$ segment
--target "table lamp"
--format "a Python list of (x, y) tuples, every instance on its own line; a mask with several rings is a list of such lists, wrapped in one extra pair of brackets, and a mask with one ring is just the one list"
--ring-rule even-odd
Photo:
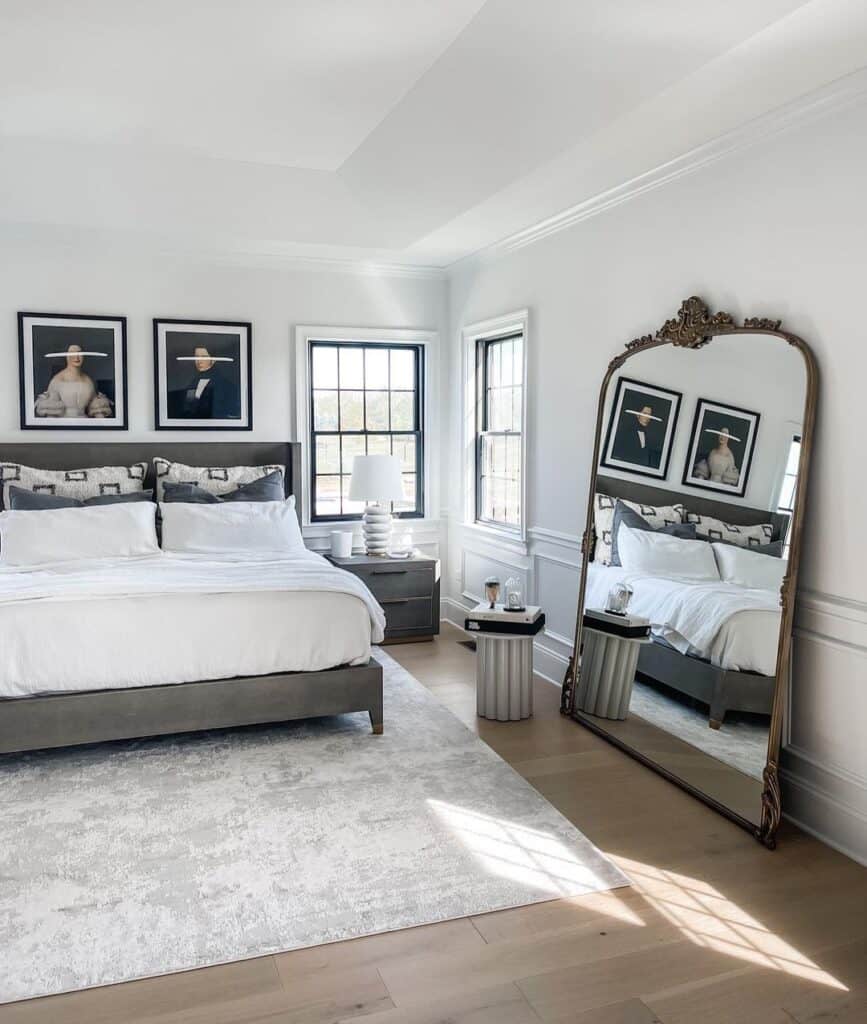
[(387, 503), (404, 500), (400, 459), (393, 455), (364, 455), (354, 457), (352, 469), (349, 500), (371, 502), (366, 508), (362, 519), (366, 551), (369, 556), (387, 556), (392, 529), (392, 516)]

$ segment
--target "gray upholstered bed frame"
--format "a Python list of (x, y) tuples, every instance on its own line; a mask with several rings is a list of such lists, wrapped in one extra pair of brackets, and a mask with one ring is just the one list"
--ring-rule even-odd
[[(374, 734), (383, 732), (382, 668), (372, 657), (366, 665), (338, 667), (323, 671), (210, 680), (127, 689), (102, 690), (0, 700), (0, 754), (105, 741), (254, 724), (269, 723), (354, 712), (368, 712)], [(143, 442), (28, 443), (0, 444), (0, 460), (47, 469), (69, 469), (148, 462), (147, 488), (153, 486), (153, 458), (159, 456), (193, 466), (286, 465), (286, 495), (296, 495), (296, 508), (301, 508), (300, 444), (296, 443), (242, 442), (165, 442), (159, 440)]]
[[(642, 646), (638, 663), (638, 676), (654, 681), (709, 705), (709, 727), (719, 729), (728, 711), (742, 711), (770, 715), (775, 691), (775, 677), (747, 671), (726, 670), (712, 665), (709, 661), (680, 653), (667, 644), (654, 638), (654, 643)], [(784, 539), (790, 517), (782, 514), (716, 500), (685, 492), (678, 492), (625, 479), (598, 475), (595, 488), (601, 493), (648, 505), (684, 504), (690, 512), (715, 517), (727, 523), (746, 526), (769, 522), (773, 524), (772, 540)]]

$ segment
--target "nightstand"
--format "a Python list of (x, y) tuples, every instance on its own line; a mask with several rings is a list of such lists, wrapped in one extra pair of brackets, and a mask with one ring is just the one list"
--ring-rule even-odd
[(440, 632), (440, 564), (438, 560), (418, 555), (408, 558), (393, 558), (385, 556), (369, 556), (362, 554), (342, 558), (326, 554), (326, 558), (334, 565), (358, 576), (368, 587), (382, 607), (386, 615), (385, 643), (392, 643), (430, 640)]

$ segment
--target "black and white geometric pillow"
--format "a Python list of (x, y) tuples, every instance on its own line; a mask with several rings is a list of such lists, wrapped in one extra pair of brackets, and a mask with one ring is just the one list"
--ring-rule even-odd
[(8, 507), (8, 488), (13, 485), (39, 493), (75, 498), (81, 500), (107, 494), (127, 494), (142, 491), (147, 466), (144, 462), (126, 466), (114, 467), (108, 466), (69, 470), (45, 470), (8, 462), (0, 462), (0, 494), (3, 508)]
[(596, 540), (594, 550), (594, 561), (602, 565), (610, 565), (612, 555), (612, 535), (615, 505), (618, 500), (623, 501), (627, 506), (640, 515), (655, 529), (684, 522), (685, 507), (681, 504), (666, 506), (651, 506), (596, 492), (594, 499), (594, 527)]
[(743, 547), (754, 547), (770, 543), (773, 536), (773, 524), (769, 523), (746, 526), (726, 523), (718, 519), (687, 512), (686, 521), (696, 525), (696, 538), (710, 542), (721, 541)]
[(195, 484), (214, 494), (221, 495), (234, 490), (240, 485), (250, 483), (274, 472), (279, 472), (283, 476), (286, 468), (280, 465), (224, 467), (192, 467), (157, 457), (153, 459), (157, 486), (156, 500), (162, 501), (165, 483), (184, 483)]

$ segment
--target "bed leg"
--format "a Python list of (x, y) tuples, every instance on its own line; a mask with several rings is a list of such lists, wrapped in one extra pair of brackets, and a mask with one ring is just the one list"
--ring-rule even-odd
[(373, 735), (379, 735), (383, 734), (384, 728), (382, 708), (377, 709), (371, 709), (369, 713), (371, 724)]
[(718, 730), (721, 728), (722, 722), (719, 720), (713, 718), (709, 718), (709, 728), (714, 730)]

